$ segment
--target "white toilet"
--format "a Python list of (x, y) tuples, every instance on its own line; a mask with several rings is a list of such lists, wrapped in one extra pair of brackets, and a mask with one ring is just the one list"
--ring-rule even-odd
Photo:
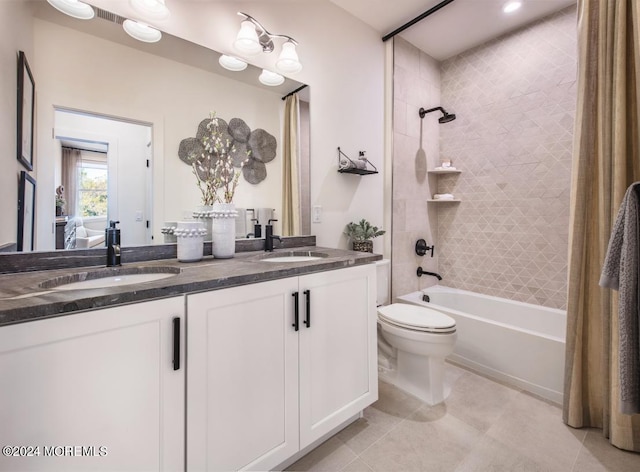
[(390, 297), (390, 260), (377, 261), (377, 283), (379, 374), (381, 379), (393, 384), (419, 398), (429, 404), (434, 405), (444, 401), (450, 392), (450, 386), (446, 384), (444, 359), (453, 352), (457, 336), (455, 320), (442, 312), (424, 307), (401, 303), (388, 304)]

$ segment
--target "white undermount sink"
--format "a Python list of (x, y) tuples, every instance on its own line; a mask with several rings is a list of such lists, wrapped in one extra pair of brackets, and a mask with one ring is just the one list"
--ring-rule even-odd
[(95, 271), (78, 273), (67, 276), (63, 276), (43, 282), (39, 287), (57, 290), (95, 289), (152, 282), (175, 276), (180, 273), (180, 268), (168, 267), (138, 268), (134, 267), (123, 269), (102, 269)]
[(305, 262), (319, 260), (328, 257), (328, 254), (314, 252), (308, 251), (294, 251), (287, 253), (278, 253), (261, 257), (258, 261), (265, 262), (279, 263), (286, 262), (288, 263), (293, 262)]
[(321, 259), (321, 257), (315, 256), (277, 256), (279, 257), (274, 257), (262, 259), (262, 261), (267, 262), (303, 262), (317, 260)]

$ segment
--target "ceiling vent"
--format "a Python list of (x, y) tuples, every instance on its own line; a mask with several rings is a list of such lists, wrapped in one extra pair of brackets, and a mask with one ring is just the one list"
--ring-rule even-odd
[(97, 17), (117, 24), (122, 25), (126, 18), (120, 16), (111, 12), (104, 10), (100, 8), (94, 7), (95, 12)]

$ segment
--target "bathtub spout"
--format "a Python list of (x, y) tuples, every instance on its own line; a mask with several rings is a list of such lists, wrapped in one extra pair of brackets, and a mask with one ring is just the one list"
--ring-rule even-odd
[(417, 272), (417, 276), (420, 277), (423, 275), (427, 275), (436, 277), (439, 281), (442, 280), (442, 276), (437, 273), (433, 272), (424, 271), (422, 268), (423, 267), (418, 267)]

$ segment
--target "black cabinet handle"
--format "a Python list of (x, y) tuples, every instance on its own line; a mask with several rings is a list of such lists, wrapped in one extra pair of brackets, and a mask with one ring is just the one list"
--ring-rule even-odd
[(299, 309), (298, 305), (299, 293), (295, 291), (292, 295), (294, 299), (294, 323), (291, 325), (293, 326), (295, 331), (299, 331)]
[(180, 318), (176, 316), (173, 320), (173, 370), (180, 370)]
[(305, 290), (303, 293), (305, 294), (306, 300), (306, 314), (304, 322), (307, 328), (310, 328), (311, 324), (311, 316), (310, 295), (310, 290)]

